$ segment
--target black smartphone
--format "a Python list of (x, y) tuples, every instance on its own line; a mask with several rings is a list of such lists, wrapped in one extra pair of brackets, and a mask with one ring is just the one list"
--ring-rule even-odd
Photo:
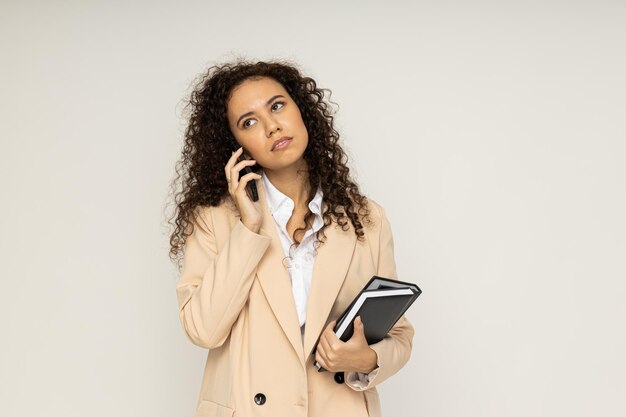
[[(253, 179), (247, 182), (246, 191), (250, 199), (255, 202), (259, 200), (258, 192), (255, 180)], [(239, 178), (251, 172), (257, 172), (261, 169), (259, 168), (258, 163), (252, 166), (246, 166), (241, 169), (240, 172)], [(237, 158), (237, 162), (243, 161), (250, 158), (244, 157), (245, 153), (245, 149), (243, 149), (242, 154)], [(233, 150), (234, 152), (241, 146), (234, 140), (235, 146)]]

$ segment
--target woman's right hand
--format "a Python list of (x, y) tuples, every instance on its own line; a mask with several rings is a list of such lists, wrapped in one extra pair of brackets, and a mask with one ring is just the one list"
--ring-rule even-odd
[(249, 197), (245, 189), (248, 182), (262, 177), (260, 175), (253, 172), (246, 174), (239, 178), (239, 171), (246, 166), (254, 165), (257, 162), (253, 160), (245, 160), (237, 162), (238, 157), (242, 154), (244, 148), (240, 147), (237, 151), (235, 151), (228, 161), (225, 167), (225, 173), (228, 184), (228, 190), (236, 205), (241, 215), (241, 221), (247, 228), (256, 233), (259, 231), (262, 223), (262, 212), (258, 202), (253, 202)]

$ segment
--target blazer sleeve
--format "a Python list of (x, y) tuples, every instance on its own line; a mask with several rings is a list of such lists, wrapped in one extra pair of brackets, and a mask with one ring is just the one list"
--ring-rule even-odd
[(234, 323), (247, 300), (254, 278), (258, 264), (271, 242), (271, 238), (253, 232), (238, 220), (226, 241), (218, 251), (211, 214), (212, 206), (194, 217), (202, 221), (194, 223), (193, 232), (187, 238), (184, 245), (183, 266), (176, 288), (180, 319), (186, 336), (196, 345), (209, 349), (221, 346), (227, 338)]
[[(404, 314), (392, 328), (386, 337), (381, 341), (369, 346), (377, 353), (377, 367), (368, 374), (368, 379), (359, 378), (357, 372), (348, 372), (345, 379), (348, 386), (356, 391), (362, 391), (374, 387), (399, 371), (409, 360), (411, 353), (414, 328)], [(381, 224), (379, 235), (379, 250), (377, 271), (376, 275), (397, 280), (397, 275), (395, 262), (393, 237), (391, 227), (383, 207), (380, 206), (380, 218)]]

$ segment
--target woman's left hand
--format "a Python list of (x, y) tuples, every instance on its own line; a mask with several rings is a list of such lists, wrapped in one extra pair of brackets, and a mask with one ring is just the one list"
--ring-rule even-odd
[(375, 351), (369, 347), (364, 334), (364, 327), (359, 316), (354, 320), (354, 331), (352, 337), (346, 342), (341, 341), (335, 334), (333, 330), (336, 320), (328, 324), (323, 332), (316, 350), (315, 359), (322, 367), (331, 372), (337, 372), (341, 371), (348, 372), (352, 371), (361, 372), (367, 374), (376, 368), (377, 364), (377, 355)]

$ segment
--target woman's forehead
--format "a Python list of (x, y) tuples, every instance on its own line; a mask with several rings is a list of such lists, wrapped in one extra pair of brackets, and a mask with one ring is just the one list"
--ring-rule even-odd
[(247, 79), (237, 86), (233, 90), (228, 101), (228, 111), (235, 113), (249, 111), (254, 107), (260, 105), (265, 105), (268, 99), (276, 95), (282, 95), (289, 98), (288, 93), (280, 83), (268, 77), (264, 77), (259, 79)]

